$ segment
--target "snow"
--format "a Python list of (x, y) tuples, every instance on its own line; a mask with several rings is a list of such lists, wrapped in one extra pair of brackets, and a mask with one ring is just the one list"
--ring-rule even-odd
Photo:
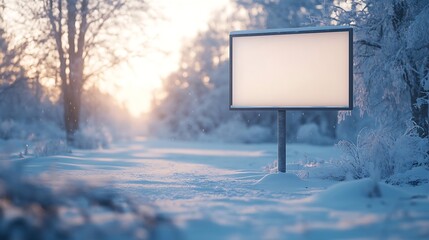
[(326, 190), (311, 198), (312, 200), (320, 205), (336, 208), (342, 208), (347, 209), (372, 203), (382, 203), (386, 204), (393, 201), (393, 202), (410, 199), (412, 197), (398, 188), (384, 183), (378, 182), (370, 178), (356, 180), (338, 183), (330, 187)]
[(416, 187), (405, 185), (393, 186), (370, 179), (365, 179), (339, 182), (327, 177), (340, 170), (333, 163), (339, 159), (340, 154), (337, 149), (331, 146), (315, 146), (300, 144), (291, 144), (287, 146), (287, 173), (264, 173), (264, 168), (276, 159), (276, 144), (234, 144), (157, 140), (140, 138), (134, 141), (114, 144), (109, 149), (89, 150), (78, 150), (54, 156), (33, 157), (13, 160), (22, 163), (25, 174), (41, 176), (47, 183), (59, 188), (73, 181), (84, 181), (110, 189), (115, 189), (135, 199), (139, 202), (152, 205), (161, 213), (172, 220), (177, 227), (177, 231), (173, 232), (161, 228), (157, 230), (160, 239), (169, 239), (173, 236), (178, 239), (341, 239), (348, 238), (429, 239), (429, 215), (428, 182)]
[(419, 166), (421, 167), (415, 167), (402, 173), (397, 173), (399, 174), (394, 175), (388, 179), (388, 182), (393, 184), (396, 185), (405, 184), (412, 184), (414, 185), (422, 183), (429, 183), (429, 169), (423, 166)]
[(295, 191), (304, 188), (308, 188), (308, 183), (305, 181), (301, 179), (296, 175), (292, 173), (284, 173), (278, 172), (280, 173), (270, 174), (266, 175), (255, 183), (255, 188), (264, 190), (275, 191), (281, 191), (286, 192)]

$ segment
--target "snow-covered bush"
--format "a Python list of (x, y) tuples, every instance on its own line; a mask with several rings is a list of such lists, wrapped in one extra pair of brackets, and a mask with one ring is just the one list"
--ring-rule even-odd
[(14, 125), (15, 125), (13, 120), (4, 120), (0, 122), (0, 138), (3, 139), (8, 139), (12, 138), (12, 136), (14, 132)]
[(274, 160), (274, 161), (263, 167), (263, 172), (265, 172), (269, 174), (278, 173), (278, 160)]
[(354, 178), (359, 178), (372, 177), (378, 179), (385, 179), (395, 174), (399, 174), (418, 166), (429, 166), (429, 156), (428, 154), (429, 144), (426, 138), (419, 137), (416, 128), (411, 128), (397, 138), (390, 132), (382, 129), (372, 130), (362, 130), (357, 138), (357, 142), (353, 143), (348, 141), (341, 141), (336, 145), (344, 152), (342, 165), (349, 174)]
[(417, 131), (413, 128), (414, 129), (407, 130), (407, 132), (396, 139), (393, 145), (390, 150), (392, 158), (395, 164), (395, 174), (404, 172), (414, 167), (423, 166), (429, 166), (429, 143), (428, 138), (423, 138), (419, 137)]
[(38, 240), (49, 239), (155, 239), (160, 230), (174, 232), (174, 226), (169, 220), (153, 211), (148, 205), (136, 204), (128, 198), (117, 194), (110, 190), (90, 188), (82, 184), (69, 185), (63, 186), (61, 190), (55, 190), (46, 186), (40, 181), (33, 179), (27, 179), (23, 177), (18, 169), (4, 166), (0, 169), (0, 239), (33, 239)]
[(61, 112), (59, 106), (50, 100), (44, 91), (43, 87), (32, 79), (23, 77), (6, 86), (0, 86), (0, 138), (5, 139), (20, 139), (24, 140), (41, 139), (48, 137), (58, 138), (63, 136), (61, 128)]
[[(0, 85), (0, 139), (8, 140), (17, 139), (25, 141), (32, 145), (36, 145), (40, 146), (50, 142), (50, 140), (65, 139), (65, 134), (63, 118), (62, 104), (61, 100), (56, 100), (49, 94), (49, 90), (34, 79), (22, 77), (7, 85)], [(112, 96), (103, 93), (99, 90), (95, 88), (91, 88), (83, 92), (81, 122), (81, 128), (77, 134), (77, 139), (74, 147), (87, 148), (107, 147), (113, 138), (117, 139), (126, 137), (131, 135), (134, 124), (133, 120), (128, 111), (114, 100)], [(44, 149), (39, 153), (44, 153)]]
[(64, 138), (64, 134), (59, 125), (54, 122), (47, 120), (40, 119), (33, 122), (28, 122), (22, 119), (17, 119), (15, 120), (0, 120), (0, 139), (9, 140), (14, 139), (18, 139), (26, 141), (36, 141), (40, 140), (51, 139)]
[(247, 126), (242, 122), (238, 121), (230, 121), (227, 123), (223, 124), (219, 127), (214, 130), (210, 135), (201, 136), (201, 139), (205, 140), (209, 139), (210, 140), (218, 140), (220, 139), (226, 142), (236, 142), (251, 143), (255, 143), (266, 142), (271, 141), (272, 137), (272, 133), (270, 128), (255, 125)]
[(297, 132), (297, 141), (303, 143), (313, 144), (322, 145), (331, 145), (334, 143), (334, 139), (333, 139), (321, 134), (319, 127), (319, 126), (314, 123), (309, 123), (300, 126)]
[(34, 156), (48, 156), (60, 154), (67, 153), (71, 151), (67, 144), (64, 140), (58, 139), (57, 140), (41, 141), (34, 143), (34, 146), (30, 146), (29, 148), (32, 148), (32, 152)]
[(102, 148), (107, 148), (113, 140), (117, 140), (127, 138), (136, 133), (132, 130), (135, 128), (135, 120), (125, 108), (121, 105), (110, 95), (102, 92), (97, 87), (92, 87), (84, 92), (82, 98), (82, 109), (81, 114), (80, 129), (75, 133), (73, 147), (85, 149)]
[(88, 149), (107, 148), (110, 144), (112, 140), (112, 138), (111, 134), (107, 129), (106, 127), (102, 126), (87, 125), (82, 127), (81, 128), (76, 134), (75, 132), (75, 141), (73, 145), (75, 147), (82, 149)]
[(396, 185), (400, 185), (407, 184), (415, 186), (429, 183), (429, 167), (427, 166), (420, 166), (418, 167), (413, 167), (413, 168), (402, 173), (398, 173), (386, 179), (386, 182), (390, 184)]
[(356, 179), (365, 178), (371, 176), (378, 178), (385, 178), (393, 174), (394, 168), (393, 160), (390, 156), (390, 147), (394, 144), (394, 139), (390, 136), (388, 132), (379, 130), (380, 131), (370, 130), (364, 130), (358, 135), (356, 144), (348, 141), (341, 141), (336, 145), (344, 152), (343, 163), (346, 170), (349, 173)]

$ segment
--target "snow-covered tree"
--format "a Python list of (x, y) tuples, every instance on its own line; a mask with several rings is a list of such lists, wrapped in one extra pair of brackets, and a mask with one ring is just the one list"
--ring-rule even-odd
[(346, 160), (354, 177), (359, 178), (371, 175), (384, 179), (398, 173), (402, 173), (412, 168), (424, 165), (429, 166), (429, 136), (428, 131), (429, 117), (428, 113), (429, 93), (429, 35), (427, 29), (429, 22), (429, 1), (377, 0), (364, 0), (360, 1), (341, 2), (336, 5), (331, 19), (338, 24), (345, 24), (354, 26), (355, 32), (354, 56), (355, 66), (355, 103), (364, 119), (359, 121), (372, 120), (374, 129), (364, 129), (358, 136), (355, 144), (341, 140), (339, 146), (346, 152)]
[(165, 98), (154, 102), (153, 126), (158, 133), (162, 132), (176, 137), (188, 139), (195, 138), (202, 134), (213, 132), (221, 124), (229, 121), (233, 116), (228, 110), (228, 90), (229, 86), (228, 81), (228, 35), (232, 27), (239, 27), (245, 20), (232, 19), (224, 10), (218, 12), (213, 16), (213, 20), (209, 25), (207, 30), (198, 34), (196, 38), (188, 44), (183, 47), (182, 51), (181, 64), (179, 70), (171, 74), (165, 81), (163, 90), (166, 94)]
[(16, 48), (10, 47), (10, 39), (7, 35), (5, 30), (3, 12), (2, 10), (4, 6), (0, 4), (0, 88), (10, 84), (14, 82), (18, 77), (23, 75), (23, 69), (19, 62), (20, 58), (20, 53), (22, 48), (14, 47)]
[[(155, 101), (153, 128), (156, 132), (163, 132), (175, 137), (190, 139), (206, 134), (215, 135), (222, 139), (247, 142), (262, 141), (274, 141), (276, 137), (276, 111), (236, 111), (232, 112), (228, 110), (229, 99), (228, 50), (228, 34), (230, 30), (238, 29), (294, 27), (306, 25), (320, 18), (324, 15), (322, 1), (257, 1), (237, 0), (235, 4), (235, 10), (230, 14), (223, 10), (215, 14), (206, 31), (201, 33), (190, 43), (183, 48), (180, 69), (167, 78), (164, 84), (165, 99)], [(296, 136), (299, 125), (308, 123), (317, 124), (321, 135), (335, 138), (336, 113), (306, 112), (289, 112), (288, 117), (288, 139), (294, 141)]]
[(26, 75), (26, 71), (21, 64), (21, 60), (25, 45), (17, 45), (11, 46), (10, 42), (11, 38), (6, 32), (2, 8), (0, 10), (0, 139), (6, 139), (16, 138), (23, 139), (36, 138), (43, 134), (43, 130), (40, 129), (40, 125), (52, 125), (44, 132), (49, 132), (49, 130), (59, 126), (56, 123), (58, 112), (53, 103), (48, 98), (43, 88), (40, 84), (37, 78), (30, 78)]
[(264, 22), (264, 28), (275, 28), (298, 27), (309, 25), (321, 25), (325, 15), (329, 15), (328, 3), (333, 1), (319, 0), (249, 0), (236, 0), (238, 4), (242, 5), (251, 11), (255, 11), (257, 9), (261, 9), (263, 14)]
[(379, 125), (401, 133), (405, 128), (406, 123), (411, 120), (418, 126), (417, 130), (420, 137), (428, 138), (429, 132), (429, 116), (428, 112), (429, 86), (428, 81), (429, 75), (429, 35), (427, 29), (429, 22), (429, 1), (376, 0), (366, 0), (362, 1), (353, 1), (349, 6), (337, 6), (337, 10), (335, 20), (341, 24), (350, 24), (355, 26), (355, 61), (356, 65), (355, 78), (355, 102), (362, 114), (366, 113), (374, 117)]

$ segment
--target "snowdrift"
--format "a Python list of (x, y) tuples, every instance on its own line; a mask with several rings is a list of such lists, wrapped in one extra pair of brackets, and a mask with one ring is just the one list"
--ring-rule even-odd
[(312, 202), (322, 206), (338, 208), (347, 207), (355, 207), (364, 206), (368, 207), (372, 204), (376, 204), (387, 205), (392, 202), (396, 202), (402, 200), (412, 197), (398, 188), (384, 183), (378, 182), (370, 178), (356, 180), (343, 182), (334, 185), (316, 195), (311, 198)]
[(308, 188), (308, 183), (292, 173), (283, 173), (279, 172), (279, 173), (270, 174), (266, 175), (254, 184), (254, 188), (263, 190), (276, 191), (294, 191), (302, 189)]

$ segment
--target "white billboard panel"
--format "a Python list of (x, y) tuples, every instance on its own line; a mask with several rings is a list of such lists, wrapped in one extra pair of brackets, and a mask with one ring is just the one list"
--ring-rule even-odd
[(347, 27), (327, 27), (323, 28), (310, 28), (288, 29), (253, 31), (238, 31), (230, 33), (230, 77), (231, 83), (230, 109), (330, 109), (352, 109), (352, 29)]

